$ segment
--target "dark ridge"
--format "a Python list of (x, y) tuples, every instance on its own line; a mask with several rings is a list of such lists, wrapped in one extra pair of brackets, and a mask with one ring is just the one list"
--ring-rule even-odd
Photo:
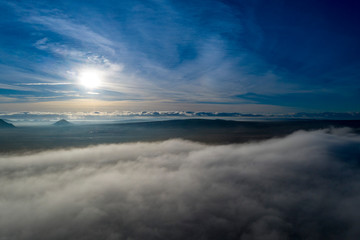
[(15, 128), (15, 126), (13, 124), (5, 122), (4, 120), (0, 119), (0, 128)]
[(53, 125), (58, 126), (69, 126), (73, 124), (64, 119), (62, 119), (58, 121), (53, 124)]
[(63, 148), (84, 147), (89, 145), (132, 142), (143, 142), (160, 141), (177, 138), (210, 144), (220, 144), (241, 143), (264, 140), (276, 137), (282, 137), (299, 130), (312, 130), (345, 127), (351, 128), (353, 133), (360, 134), (360, 121), (356, 120), (302, 120), (280, 121), (243, 121), (217, 120), (191, 119), (189, 120), (174, 120), (149, 122), (121, 123), (83, 125), (80, 124), (74, 125), (65, 120), (58, 121), (55, 125), (60, 127), (20, 127), (13, 129), (2, 129), (0, 135), (0, 153), (31, 152), (50, 149)]
[(172, 127), (189, 129), (190, 128), (207, 128), (220, 127), (225, 128), (242, 127), (246, 127), (258, 129), (277, 128), (290, 128), (294, 130), (309, 130), (326, 128), (333, 127), (341, 127), (360, 128), (360, 120), (329, 120), (307, 119), (292, 119), (286, 120), (264, 121), (238, 121), (218, 119), (181, 119), (177, 120), (173, 120), (155, 121), (147, 122), (125, 123), (116, 123), (113, 125), (133, 125), (145, 127), (151, 127), (172, 128)]

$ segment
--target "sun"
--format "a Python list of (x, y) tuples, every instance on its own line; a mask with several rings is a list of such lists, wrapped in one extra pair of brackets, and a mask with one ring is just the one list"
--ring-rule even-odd
[(81, 71), (79, 75), (79, 83), (85, 87), (89, 89), (94, 89), (100, 86), (102, 81), (102, 76), (103, 74), (99, 71), (95, 69), (85, 69)]

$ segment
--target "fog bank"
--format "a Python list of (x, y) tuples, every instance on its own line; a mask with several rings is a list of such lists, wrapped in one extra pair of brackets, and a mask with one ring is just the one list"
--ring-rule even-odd
[(178, 139), (152, 143), (138, 143), (103, 145), (79, 149), (50, 151), (32, 155), (4, 156), (0, 158), (0, 239), (188, 239), (356, 239), (360, 234), (360, 212), (357, 207), (360, 200), (360, 137), (344, 129), (307, 132), (297, 132), (284, 138), (254, 143), (210, 146)]

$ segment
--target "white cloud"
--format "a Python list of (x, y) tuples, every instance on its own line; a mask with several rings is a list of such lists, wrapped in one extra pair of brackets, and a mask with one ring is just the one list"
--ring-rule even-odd
[(112, 42), (106, 38), (93, 31), (88, 27), (84, 25), (75, 23), (63, 17), (53, 16), (46, 16), (38, 14), (34, 14), (30, 16), (24, 21), (30, 22), (28, 23), (38, 24), (42, 25), (46, 27), (50, 30), (59, 34), (84, 42), (96, 45), (104, 49), (104, 50), (113, 51), (110, 47), (112, 44)]
[(291, 238), (308, 239), (355, 239), (360, 233), (358, 203), (360, 199), (360, 176), (359, 171), (360, 137), (345, 131), (324, 131), (299, 132), (282, 139), (275, 139), (264, 142), (238, 145), (209, 146), (182, 140), (171, 140), (163, 142), (103, 145), (81, 149), (50, 151), (32, 155), (4, 156), (0, 158), (0, 238), (5, 239), (202, 239), (287, 239)]
[(16, 90), (19, 91), (34, 91), (34, 90), (29, 88), (13, 85), (0, 83), (0, 89)]
[(64, 82), (60, 83), (61, 82), (39, 82), (35, 83), (20, 83), (16, 85), (34, 86), (49, 85), (55, 86), (56, 85), (69, 85), (73, 83)]

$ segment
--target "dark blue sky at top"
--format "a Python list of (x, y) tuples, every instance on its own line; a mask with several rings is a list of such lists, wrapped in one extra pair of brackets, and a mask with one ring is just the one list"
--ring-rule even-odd
[[(266, 106), (290, 107), (304, 111), (360, 111), (360, 6), (359, 1), (279, 1), (214, 1), (169, 1), (165, 0), (143, 1), (66, 1), (0, 1), (1, 20), (0, 25), (0, 103), (4, 105), (19, 102), (67, 101), (77, 99), (95, 99), (107, 101), (166, 102), (171, 110), (173, 104), (207, 104), (240, 106), (244, 104), (260, 105), (266, 113)], [(91, 94), (79, 85), (77, 79), (80, 71), (85, 68), (96, 68), (107, 74), (103, 84)]]

